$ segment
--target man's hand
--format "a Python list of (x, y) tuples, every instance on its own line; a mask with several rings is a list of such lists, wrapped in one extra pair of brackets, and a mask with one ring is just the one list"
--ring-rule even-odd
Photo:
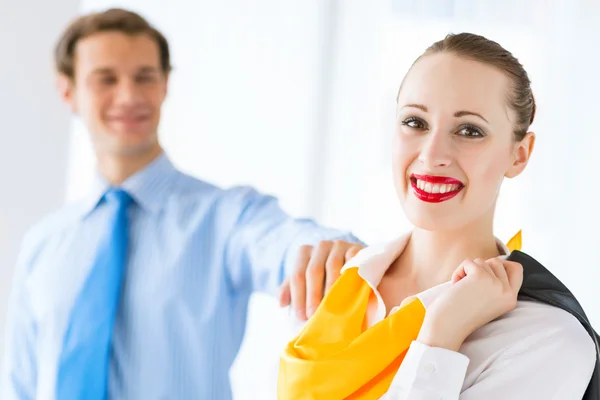
[(305, 321), (314, 314), (324, 295), (338, 278), (341, 270), (346, 261), (355, 256), (364, 246), (360, 244), (341, 241), (322, 241), (316, 246), (302, 246), (299, 250), (297, 262), (290, 278), (286, 279), (280, 288), (280, 306), (285, 307), (291, 305), (297, 316), (300, 320)]

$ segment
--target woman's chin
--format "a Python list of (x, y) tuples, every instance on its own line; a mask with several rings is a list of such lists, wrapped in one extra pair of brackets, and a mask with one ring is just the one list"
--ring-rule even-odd
[(456, 217), (456, 213), (449, 212), (449, 210), (435, 209), (429, 205), (411, 204), (405, 204), (404, 209), (405, 215), (409, 221), (415, 228), (428, 231), (443, 231), (454, 230), (460, 227), (461, 223), (460, 219)]

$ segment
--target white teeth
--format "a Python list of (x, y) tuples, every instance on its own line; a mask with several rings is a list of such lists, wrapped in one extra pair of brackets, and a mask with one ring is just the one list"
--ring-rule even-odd
[(428, 193), (432, 193), (435, 194), (440, 193), (442, 194), (458, 190), (460, 185), (456, 184), (434, 184), (420, 180), (417, 180), (416, 183), (417, 188)]

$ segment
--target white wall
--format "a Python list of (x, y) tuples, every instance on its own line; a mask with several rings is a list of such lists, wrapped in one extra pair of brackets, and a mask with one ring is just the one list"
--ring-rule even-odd
[[(62, 203), (65, 195), (69, 125), (70, 117), (60, 103), (54, 89), (52, 54), (55, 39), (69, 19), (77, 12), (78, 0), (36, 0), (4, 1), (0, 2), (0, 48), (2, 52), (0, 64), (0, 74), (2, 81), (0, 92), (0, 183), (1, 187), (0, 206), (0, 331), (4, 333), (6, 306), (15, 260), (23, 232), (44, 214), (59, 207)], [(2, 354), (4, 341), (0, 340), (0, 354)]]

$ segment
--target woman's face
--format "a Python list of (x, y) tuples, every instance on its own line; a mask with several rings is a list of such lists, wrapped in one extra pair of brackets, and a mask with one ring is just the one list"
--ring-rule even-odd
[(397, 193), (409, 220), (417, 227), (428, 230), (452, 230), (487, 220), (492, 223), (495, 203), (503, 178), (517, 176), (526, 165), (533, 145), (533, 134), (528, 134), (522, 142), (515, 142), (513, 134), (515, 112), (507, 106), (509, 80), (503, 72), (489, 65), (461, 58), (450, 53), (440, 53), (426, 56), (417, 61), (407, 75), (398, 97), (396, 129), (393, 147), (393, 157), (394, 179)]

